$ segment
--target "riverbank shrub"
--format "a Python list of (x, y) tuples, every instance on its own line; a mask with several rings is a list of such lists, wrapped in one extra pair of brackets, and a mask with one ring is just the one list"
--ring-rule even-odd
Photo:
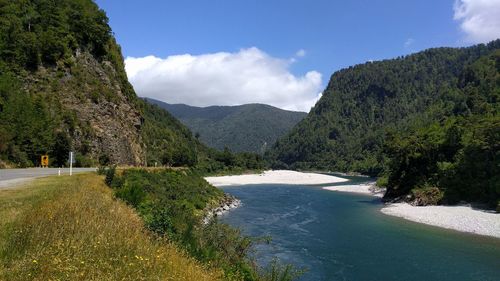
[(443, 193), (439, 188), (435, 187), (425, 187), (421, 188), (416, 188), (411, 191), (412, 199), (411, 197), (412, 205), (419, 206), (436, 205), (440, 203), (443, 198)]

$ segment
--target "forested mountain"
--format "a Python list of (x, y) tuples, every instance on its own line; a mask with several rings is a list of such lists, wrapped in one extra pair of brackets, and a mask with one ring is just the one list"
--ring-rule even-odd
[(268, 148), (272, 146), (278, 138), (284, 135), (301, 120), (307, 115), (303, 112), (298, 112), (288, 111), (262, 104), (250, 104), (238, 106), (221, 106), (199, 107), (190, 106), (183, 104), (169, 104), (154, 99), (146, 98), (149, 103), (155, 104), (166, 110), (191, 129), (192, 132), (204, 143), (211, 147), (221, 150), (227, 147), (232, 151), (241, 152), (249, 152), (262, 153)]
[(395, 59), (357, 65), (334, 73), (322, 97), (306, 118), (302, 121), (286, 136), (280, 139), (267, 155), (275, 167), (287, 167), (299, 169), (321, 169), (341, 171), (355, 171), (373, 175), (386, 175), (380, 180), (388, 186), (387, 198), (396, 198), (410, 193), (415, 198), (423, 194), (435, 194), (434, 201), (453, 202), (463, 199), (473, 201), (487, 201), (495, 205), (500, 195), (499, 172), (500, 119), (498, 102), (500, 98), (500, 39), (485, 45), (479, 45), (466, 48), (438, 48)]
[(49, 153), (51, 166), (67, 165), (68, 153), (71, 149), (76, 152), (77, 165), (84, 166), (103, 164), (151, 165), (192, 166), (199, 164), (207, 170), (219, 169), (228, 165), (237, 166), (250, 161), (254, 167), (257, 155), (233, 155), (209, 149), (196, 140), (188, 129), (167, 112), (138, 98), (128, 81), (120, 48), (113, 36), (105, 14), (92, 0), (20, 0), (12, 1), (0, 0), (0, 166), (27, 167), (40, 165), (40, 155)]

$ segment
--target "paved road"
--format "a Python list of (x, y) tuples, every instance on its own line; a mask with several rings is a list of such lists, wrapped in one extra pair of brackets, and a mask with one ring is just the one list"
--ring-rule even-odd
[[(57, 168), (30, 168), (26, 169), (0, 169), (0, 189), (8, 188), (19, 184), (19, 183), (27, 181), (35, 178), (53, 175), (58, 175), (59, 169)], [(79, 173), (84, 172), (95, 171), (95, 168), (73, 168), (73, 173)], [(69, 168), (62, 168), (61, 171), (61, 175), (69, 175)]]

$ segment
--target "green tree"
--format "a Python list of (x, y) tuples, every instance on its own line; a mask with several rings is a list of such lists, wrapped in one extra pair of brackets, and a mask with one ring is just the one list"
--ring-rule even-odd
[(71, 143), (70, 139), (66, 133), (62, 132), (58, 132), (55, 137), (55, 141), (54, 146), (52, 150), (52, 154), (55, 160), (54, 160), (53, 164), (57, 167), (61, 167), (66, 165), (69, 158), (69, 153), (71, 149)]

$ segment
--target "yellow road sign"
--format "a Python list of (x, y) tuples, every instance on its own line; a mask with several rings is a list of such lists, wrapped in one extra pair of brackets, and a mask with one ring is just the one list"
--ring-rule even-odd
[(41, 165), (42, 167), (46, 167), (46, 169), (49, 165), (49, 159), (48, 155), (42, 155), (41, 158)]

